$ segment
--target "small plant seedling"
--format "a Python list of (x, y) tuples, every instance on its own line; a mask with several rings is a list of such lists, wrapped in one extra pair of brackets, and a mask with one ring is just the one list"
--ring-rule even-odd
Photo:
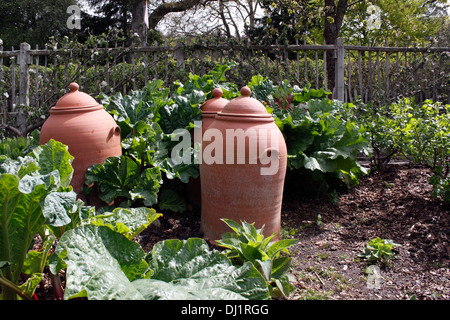
[(317, 218), (316, 223), (320, 230), (323, 230), (324, 226), (323, 228), (323, 223), (322, 218), (320, 214), (318, 214)]
[(289, 253), (288, 248), (298, 242), (298, 239), (285, 239), (277, 241), (272, 241), (275, 235), (275, 233), (267, 237), (263, 236), (263, 227), (260, 229), (256, 229), (253, 223), (251, 224), (241, 220), (241, 224), (229, 219), (222, 219), (234, 232), (228, 232), (222, 235), (222, 239), (215, 241), (218, 245), (227, 249), (225, 252), (228, 258), (238, 264), (249, 262), (255, 266), (255, 267), (265, 279), (272, 297), (276, 297), (283, 296), (288, 297), (295, 291), (295, 287), (291, 284), (287, 272), (290, 266), (291, 259), (288, 255)]
[(388, 239), (382, 239), (378, 237), (369, 241), (364, 251), (360, 254), (358, 256), (366, 260), (369, 264), (373, 264), (379, 262), (385, 264), (390, 260), (395, 258), (395, 255), (393, 251), (392, 252), (393, 248), (400, 245)]

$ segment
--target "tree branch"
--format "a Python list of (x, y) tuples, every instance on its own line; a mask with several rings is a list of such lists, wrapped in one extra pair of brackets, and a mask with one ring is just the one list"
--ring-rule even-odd
[(367, 0), (358, 0), (356, 1), (355, 1), (351, 3), (346, 6), (348, 8), (356, 4), (361, 2), (365, 2)]
[(167, 14), (175, 12), (182, 12), (190, 9), (197, 5), (203, 4), (206, 0), (184, 0), (180, 1), (167, 3), (163, 3), (156, 8), (149, 16), (149, 29), (155, 29), (158, 24)]

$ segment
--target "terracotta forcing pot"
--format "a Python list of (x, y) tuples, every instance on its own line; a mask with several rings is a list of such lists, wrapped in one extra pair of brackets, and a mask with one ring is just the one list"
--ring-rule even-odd
[[(223, 108), (229, 101), (226, 99), (222, 98), (223, 92), (221, 88), (215, 88), (212, 92), (213, 98), (208, 100), (203, 103), (201, 107), (202, 113), (202, 136), (207, 128), (210, 126), (215, 119), (215, 117)], [(189, 202), (196, 207), (201, 207), (201, 177), (196, 178), (191, 178), (189, 181), (188, 192)]]
[(68, 146), (68, 151), (74, 158), (72, 165), (74, 169), (73, 177), (71, 184), (75, 192), (79, 194), (84, 181), (85, 172), (92, 164), (103, 163), (109, 157), (114, 156), (118, 156), (122, 154), (120, 134), (120, 128), (113, 119), (94, 98), (85, 93), (78, 91), (79, 87), (77, 83), (70, 83), (69, 88), (70, 92), (66, 94), (58, 100), (54, 107), (50, 108), (50, 115), (41, 128), (40, 139), (40, 144), (45, 144), (51, 139), (58, 141)]
[(220, 218), (227, 218), (237, 222), (244, 221), (255, 224), (256, 229), (264, 226), (264, 233), (266, 237), (276, 232), (275, 240), (279, 238), (281, 222), (281, 207), (287, 160), (287, 151), (283, 135), (274, 122), (274, 119), (260, 102), (250, 97), (252, 91), (247, 87), (242, 87), (241, 92), (241, 97), (231, 100), (216, 116), (214, 121), (204, 133), (202, 143), (202, 161), (200, 165), (201, 187), (202, 196), (201, 227), (205, 238), (214, 241), (220, 239), (223, 233), (232, 231)]
[(221, 88), (215, 88), (212, 92), (213, 98), (208, 100), (201, 105), (202, 115), (202, 136), (205, 131), (213, 122), (218, 112), (221, 112), (222, 110), (229, 101), (226, 99), (222, 98), (223, 92)]

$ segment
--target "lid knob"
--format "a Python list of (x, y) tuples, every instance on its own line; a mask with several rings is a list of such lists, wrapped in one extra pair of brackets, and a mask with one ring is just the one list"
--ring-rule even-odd
[(250, 97), (251, 93), (251, 89), (247, 86), (245, 86), (241, 88), (240, 92), (243, 97)]
[(78, 91), (79, 87), (79, 85), (77, 83), (73, 82), (69, 84), (69, 88), (70, 92), (73, 92)]
[(222, 89), (220, 88), (215, 88), (212, 92), (212, 94), (214, 98), (218, 98), (222, 97), (223, 93)]

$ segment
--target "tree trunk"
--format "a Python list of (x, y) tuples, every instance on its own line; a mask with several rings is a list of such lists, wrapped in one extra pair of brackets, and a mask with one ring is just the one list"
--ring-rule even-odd
[[(342, 26), (343, 21), (347, 8), (347, 4), (348, 0), (339, 0), (336, 7), (335, 0), (325, 0), (325, 5), (324, 9), (325, 15), (325, 26), (323, 35), (327, 45), (336, 45), (337, 38), (339, 37), (339, 32)], [(335, 74), (336, 58), (335, 51), (331, 50), (327, 50), (327, 63), (328, 89), (332, 91), (335, 86)]]
[[(141, 43), (145, 43), (147, 39), (144, 39), (145, 35), (144, 28), (146, 28), (144, 21), (145, 9), (146, 1), (144, 0), (140, 0), (135, 3), (134, 7), (131, 8), (132, 12), (131, 31), (132, 34), (137, 33), (139, 37)], [(136, 39), (132, 36), (132, 44), (136, 43)]]

